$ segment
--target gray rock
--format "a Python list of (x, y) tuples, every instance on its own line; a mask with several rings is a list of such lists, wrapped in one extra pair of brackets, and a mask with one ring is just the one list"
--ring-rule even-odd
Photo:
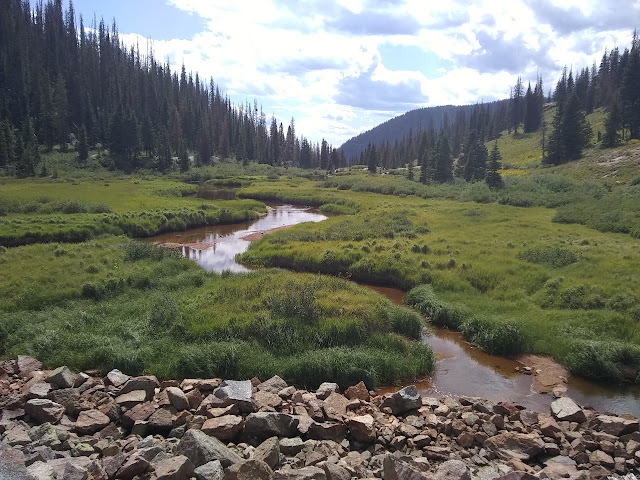
[(271, 469), (276, 469), (280, 462), (280, 445), (277, 437), (271, 437), (260, 444), (255, 450), (253, 454), (253, 459), (264, 461)]
[(119, 387), (125, 384), (131, 377), (123, 373), (119, 369), (114, 369), (108, 373), (106, 377), (109, 382), (115, 387)]
[(432, 480), (471, 480), (470, 472), (467, 466), (461, 460), (450, 460), (441, 464), (434, 475)]
[(149, 462), (141, 455), (134, 453), (128, 457), (122, 465), (117, 471), (116, 478), (126, 480), (130, 480), (146, 472), (151, 466)]
[(32, 446), (45, 446), (57, 450), (61, 449), (62, 443), (65, 439), (60, 439), (57, 428), (50, 423), (45, 423), (38, 426), (34, 426), (29, 432), (29, 435), (32, 441)]
[(338, 441), (344, 437), (346, 433), (346, 426), (341, 422), (318, 422), (312, 421), (308, 429), (308, 437), (312, 439), (321, 440), (331, 440)]
[(305, 444), (300, 437), (295, 437), (291, 438), (281, 438), (279, 441), (280, 447), (280, 451), (284, 454), (290, 456), (294, 456), (299, 453), (303, 449)]
[(189, 410), (190, 408), (189, 402), (187, 397), (181, 389), (177, 387), (167, 387), (166, 391), (170, 404), (178, 411)]
[(283, 469), (277, 470), (274, 474), (273, 480), (327, 480), (327, 477), (323, 469), (313, 466), (303, 467), (305, 468), (287, 470)]
[(236, 480), (272, 480), (274, 474), (268, 464), (261, 460), (251, 459), (243, 462), (237, 466), (236, 473)]
[(221, 383), (219, 387), (214, 390), (213, 394), (214, 398), (212, 406), (215, 407), (225, 407), (231, 405), (237, 405), (240, 412), (248, 413), (253, 411), (252, 392), (252, 385), (250, 380), (240, 381), (226, 380)]
[(65, 408), (61, 405), (54, 402), (48, 399), (31, 399), (25, 405), (25, 413), (40, 423), (44, 423), (48, 422), (53, 423), (58, 423), (64, 414)]
[(325, 382), (320, 385), (316, 391), (316, 395), (319, 399), (323, 400), (328, 397), (332, 393), (336, 393), (339, 391), (339, 387), (337, 383), (329, 382)]
[(139, 390), (144, 390), (146, 395), (145, 398), (149, 402), (154, 396), (156, 388), (159, 388), (159, 382), (155, 376), (140, 376), (138, 377), (131, 377), (122, 387), (120, 391), (120, 395)]
[(428, 480), (431, 478), (426, 475), (418, 468), (403, 460), (391, 454), (387, 454), (384, 458), (383, 463), (383, 480)]
[(6, 444), (0, 441), (0, 478), (8, 480), (32, 480), (33, 477), (30, 476), (25, 465), (25, 456), (21, 451), (10, 447)]
[(147, 393), (143, 390), (135, 390), (122, 394), (115, 398), (115, 402), (120, 406), (126, 408), (130, 408), (137, 404), (144, 403), (147, 399)]
[(17, 358), (17, 365), (18, 373), (22, 378), (26, 377), (30, 374), (35, 371), (41, 370), (43, 364), (35, 358), (30, 356), (19, 355)]
[(224, 470), (219, 460), (214, 460), (198, 467), (194, 470), (193, 474), (197, 480), (224, 480)]
[(281, 390), (288, 386), (286, 382), (281, 378), (276, 375), (271, 378), (264, 382), (263, 382), (257, 386), (258, 391), (265, 391), (277, 394)]
[(599, 415), (589, 424), (594, 430), (617, 436), (621, 436), (638, 431), (640, 423), (638, 419), (631, 420), (620, 417), (607, 415)]
[(338, 465), (329, 463), (326, 463), (322, 465), (326, 475), (327, 480), (351, 480), (351, 475), (348, 470)]
[(223, 468), (239, 462), (243, 460), (235, 453), (214, 437), (210, 437), (201, 431), (191, 429), (186, 431), (176, 448), (176, 453), (180, 455), (185, 455), (190, 459), (196, 468), (215, 460), (219, 460)]
[(568, 397), (563, 397), (556, 400), (551, 403), (551, 410), (554, 417), (560, 421), (567, 421), (581, 423), (587, 420), (584, 412), (573, 400)]
[(422, 405), (422, 400), (415, 385), (410, 385), (391, 395), (384, 400), (381, 406), (381, 408), (389, 407), (394, 415), (397, 415), (411, 410), (420, 408)]
[(282, 413), (268, 412), (258, 412), (249, 414), (245, 419), (245, 433), (259, 438), (267, 438), (272, 436), (285, 437), (289, 437), (296, 436), (299, 420), (291, 415)]
[(544, 450), (544, 442), (536, 433), (528, 434), (519, 433), (511, 431), (502, 433), (489, 438), (484, 443), (484, 447), (493, 450), (499, 450), (504, 452), (509, 456), (515, 457), (524, 461), (532, 459)]
[(53, 387), (58, 388), (72, 388), (75, 383), (76, 375), (66, 366), (62, 366), (57, 368), (46, 377), (46, 381), (50, 383)]
[(29, 478), (34, 478), (38, 480), (56, 480), (56, 474), (54, 468), (46, 463), (42, 462), (35, 462), (27, 468), (28, 473), (31, 477)]
[(177, 456), (161, 460), (156, 466), (155, 468), (156, 480), (189, 480), (194, 471), (194, 466), (190, 459), (182, 455)]

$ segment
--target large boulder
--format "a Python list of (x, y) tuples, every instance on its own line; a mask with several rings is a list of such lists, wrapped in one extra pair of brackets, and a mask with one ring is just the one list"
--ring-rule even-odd
[(242, 431), (243, 425), (243, 419), (241, 416), (231, 415), (225, 415), (223, 416), (209, 419), (205, 421), (201, 429), (205, 433), (208, 435), (213, 436), (221, 440), (231, 440)]
[(349, 418), (348, 425), (351, 435), (357, 441), (368, 443), (373, 443), (376, 439), (376, 430), (374, 420), (372, 416), (368, 414)]
[(158, 380), (155, 376), (140, 376), (136, 377), (131, 377), (122, 387), (119, 393), (123, 394), (138, 390), (144, 390), (146, 395), (145, 400), (149, 401), (152, 400), (155, 394), (155, 389), (160, 387)]
[(465, 464), (465, 463), (459, 460), (448, 460), (441, 464), (433, 476), (433, 480), (471, 480), (471, 475), (469, 469)]
[(240, 412), (247, 413), (252, 412), (254, 409), (252, 398), (252, 385), (250, 380), (241, 381), (225, 380), (213, 391), (213, 407), (225, 407), (231, 405), (237, 405)]
[(217, 439), (209, 436), (202, 431), (190, 429), (183, 436), (177, 446), (176, 453), (180, 455), (184, 455), (190, 459), (195, 467), (199, 467), (207, 463), (215, 460), (219, 460), (222, 466), (226, 467), (242, 461), (241, 457), (232, 451)]
[(54, 402), (48, 399), (31, 399), (25, 405), (25, 413), (30, 416), (39, 423), (44, 423), (49, 422), (54, 424), (60, 421), (66, 409), (61, 405)]
[(285, 437), (297, 436), (298, 432), (297, 429), (299, 420), (293, 416), (288, 414), (271, 412), (259, 412), (249, 414), (245, 419), (245, 433), (249, 435), (265, 439), (272, 436)]
[(46, 381), (50, 383), (54, 388), (71, 388), (74, 386), (76, 379), (76, 375), (66, 366), (62, 366), (57, 368), (53, 371), (46, 377)]
[(541, 453), (544, 449), (544, 442), (537, 433), (525, 434), (511, 431), (498, 434), (489, 438), (484, 442), (484, 448), (502, 452), (508, 456), (517, 458), (523, 461), (529, 460)]
[(348, 388), (345, 392), (345, 397), (350, 400), (359, 399), (365, 401), (369, 401), (370, 399), (369, 391), (363, 381), (361, 381), (355, 385)]
[(207, 463), (199, 467), (194, 470), (193, 474), (197, 480), (223, 480), (225, 475), (224, 474), (224, 469), (219, 461), (215, 460)]
[(274, 472), (273, 480), (327, 480), (327, 477), (323, 469), (313, 466), (309, 466), (299, 469), (281, 469)]
[(88, 410), (80, 412), (74, 427), (77, 432), (84, 435), (90, 435), (106, 427), (110, 422), (110, 418), (99, 411), (94, 409), (95, 410)]
[(167, 458), (160, 461), (155, 467), (156, 480), (189, 480), (194, 471), (194, 466), (190, 459), (183, 455), (178, 455), (178, 456)]
[(253, 457), (254, 459), (263, 461), (273, 469), (277, 468), (280, 462), (280, 445), (277, 437), (271, 437), (263, 442), (254, 450)]
[(586, 421), (586, 416), (583, 410), (571, 399), (567, 397), (563, 397), (556, 400), (551, 403), (551, 410), (554, 417), (560, 421), (566, 421), (582, 423)]
[(42, 369), (42, 363), (35, 358), (30, 356), (25, 356), (19, 355), (17, 359), (17, 364), (18, 374), (22, 377), (26, 377), (33, 372)]
[(594, 430), (617, 436), (621, 436), (638, 431), (640, 423), (637, 418), (632, 420), (617, 416), (603, 415), (599, 415), (589, 423)]
[(325, 414), (328, 419), (338, 421), (342, 421), (346, 414), (347, 405), (349, 404), (349, 400), (347, 398), (340, 394), (333, 392), (325, 399), (322, 406)]
[(265, 391), (276, 394), (280, 391), (288, 386), (286, 382), (281, 378), (276, 375), (264, 382), (263, 382), (257, 386), (258, 391)]
[(391, 395), (384, 399), (381, 408), (387, 407), (391, 409), (392, 414), (397, 415), (412, 410), (420, 408), (422, 405), (422, 399), (418, 392), (416, 385), (410, 385)]
[(384, 458), (383, 463), (383, 480), (429, 480), (431, 477), (423, 473), (420, 469), (406, 461), (399, 458), (391, 454), (387, 454)]
[(189, 410), (190, 408), (189, 401), (186, 395), (180, 388), (176, 387), (167, 387), (166, 391), (170, 404), (178, 411)]

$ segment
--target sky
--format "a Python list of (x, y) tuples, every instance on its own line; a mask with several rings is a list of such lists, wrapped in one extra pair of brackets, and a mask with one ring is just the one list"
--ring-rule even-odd
[(335, 146), (395, 116), (417, 108), (442, 105), (459, 105), (507, 98), (518, 76), (533, 85), (540, 74), (547, 90), (554, 88), (564, 66), (578, 70), (599, 62), (605, 50), (617, 46), (622, 50), (630, 45), (633, 30), (640, 25), (640, 0), (349, 0), (73, 0), (76, 16), (82, 14), (85, 26), (90, 27), (94, 16), (110, 25), (115, 17), (121, 39), (128, 45), (138, 44), (142, 53), (151, 47), (157, 60), (168, 61), (173, 71), (179, 70), (184, 62), (187, 72), (198, 73), (202, 80), (213, 79), (236, 105), (257, 100), (270, 120), (272, 114), (286, 125), (293, 116), (297, 133), (315, 142), (324, 138)]

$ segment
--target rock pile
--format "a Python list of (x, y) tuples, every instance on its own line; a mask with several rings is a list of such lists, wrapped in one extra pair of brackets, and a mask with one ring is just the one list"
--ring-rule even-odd
[(246, 479), (337, 480), (356, 478), (463, 480), (595, 479), (605, 477), (630, 478), (640, 465), (640, 422), (635, 416), (602, 414), (580, 407), (566, 397), (553, 401), (550, 413), (537, 413), (511, 403), (494, 403), (478, 398), (425, 398), (411, 385), (391, 395), (372, 397), (362, 382), (340, 393), (337, 384), (323, 383), (314, 393), (297, 389), (276, 376), (266, 381), (252, 380), (190, 379), (160, 382), (153, 376), (130, 377), (115, 369), (102, 379), (94, 372), (75, 373), (64, 367), (44, 372), (36, 359), (24, 356), (0, 363), (0, 478), (13, 480), (40, 479), (99, 480), (119, 479), (198, 480)]

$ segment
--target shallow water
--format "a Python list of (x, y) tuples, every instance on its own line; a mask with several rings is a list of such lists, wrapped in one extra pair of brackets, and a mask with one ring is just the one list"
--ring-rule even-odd
[[(487, 354), (467, 343), (458, 332), (431, 327), (432, 333), (423, 337), (423, 341), (431, 346), (435, 352), (437, 360), (435, 373), (432, 377), (416, 384), (424, 396), (474, 396), (486, 398), (495, 402), (502, 401), (516, 402), (536, 411), (547, 412), (553, 399), (550, 395), (537, 393), (532, 390), (533, 377), (515, 371), (519, 363), (511, 359)], [(251, 241), (242, 238), (248, 235), (309, 221), (318, 222), (328, 218), (312, 208), (287, 205), (278, 205), (271, 208), (266, 216), (252, 222), (203, 228), (153, 237), (147, 240), (156, 243), (174, 243), (195, 245), (182, 247), (184, 254), (208, 271), (221, 271), (226, 270), (241, 272), (250, 270), (234, 261), (235, 255), (246, 251)], [(640, 387), (634, 386), (609, 387), (600, 385), (572, 376), (569, 380), (567, 395), (583, 406), (591, 406), (602, 412), (640, 414)], [(365, 285), (400, 305), (405, 304), (405, 293), (398, 289)], [(385, 388), (380, 391), (396, 391), (398, 386)]]
[[(235, 255), (245, 252), (252, 241), (242, 238), (248, 235), (285, 227), (305, 222), (317, 222), (327, 219), (314, 208), (288, 205), (278, 205), (269, 208), (267, 215), (257, 220), (253, 221), (195, 229), (182, 232), (170, 233), (152, 237), (146, 240), (156, 244), (169, 243), (183, 244), (182, 249), (184, 255), (195, 261), (207, 271), (220, 271), (228, 270), (236, 272), (245, 272), (250, 270), (235, 261)], [(201, 244), (195, 247), (184, 246), (184, 244)]]

